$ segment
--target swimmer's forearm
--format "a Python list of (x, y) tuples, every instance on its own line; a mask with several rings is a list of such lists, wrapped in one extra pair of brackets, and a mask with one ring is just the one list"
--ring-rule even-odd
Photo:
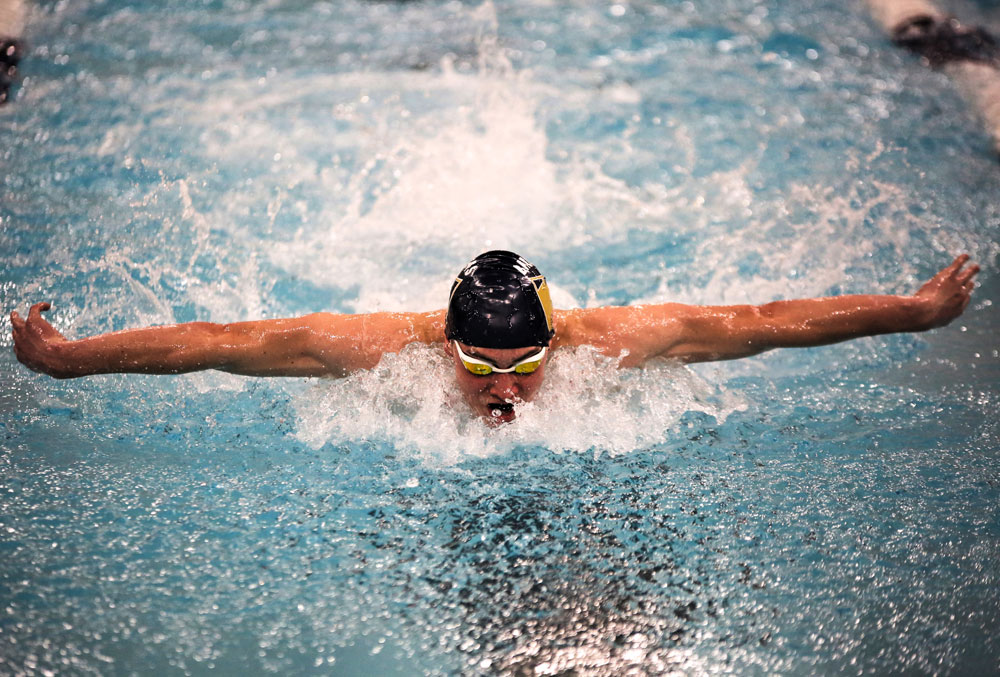
[(847, 296), (772, 302), (761, 306), (740, 306), (705, 308), (704, 313), (687, 320), (687, 332), (693, 339), (675, 345), (667, 355), (689, 362), (735, 359), (755, 355), (772, 349), (822, 346), (862, 337), (901, 332), (917, 332), (940, 326), (936, 321), (935, 309), (929, 301), (915, 296), (855, 295)]
[(836, 297), (774, 302), (751, 308), (747, 341), (748, 346), (756, 352), (781, 347), (807, 347), (825, 345), (867, 336), (901, 332), (923, 331), (934, 327), (930, 305), (914, 296), (863, 295)]
[(196, 370), (192, 357), (184, 357), (184, 344), (195, 340), (199, 337), (198, 325), (175, 325), (128, 330), (52, 344), (54, 358), (47, 373), (58, 378), (73, 378), (106, 373), (179, 373)]
[(48, 373), (61, 379), (108, 373), (176, 374), (213, 369), (248, 375), (322, 375), (329, 372), (329, 367), (310, 356), (304, 348), (308, 342), (307, 329), (301, 325), (289, 325), (289, 321), (276, 320), (225, 325), (199, 322), (128, 330), (71, 341), (53, 347), (56, 356)]
[(342, 375), (352, 368), (372, 365), (373, 355), (357, 349), (357, 336), (364, 322), (359, 317), (319, 314), (297, 318), (221, 324), (201, 322), (133, 329), (68, 341), (40, 315), (49, 304), (35, 304), (27, 320), (12, 312), (15, 354), (29, 368), (57, 378), (70, 378), (109, 373), (175, 374), (212, 369), (253, 376), (305, 376)]

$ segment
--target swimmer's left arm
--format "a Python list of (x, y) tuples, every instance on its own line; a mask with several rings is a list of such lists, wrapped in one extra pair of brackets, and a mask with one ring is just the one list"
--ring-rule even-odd
[(866, 336), (902, 332), (917, 332), (945, 326), (962, 314), (970, 300), (979, 265), (968, 265), (969, 255), (961, 255), (927, 282), (913, 295), (854, 295), (773, 302), (759, 306), (691, 307), (678, 313), (680, 329), (673, 337), (672, 343), (660, 355), (690, 362), (731, 359), (754, 355), (774, 348), (819, 346)]
[(557, 327), (557, 341), (570, 345), (590, 344), (611, 356), (620, 358), (622, 367), (639, 366), (651, 358), (662, 357), (692, 362), (734, 359), (758, 354), (775, 348), (819, 346), (866, 336), (899, 332), (922, 331), (946, 325), (961, 314), (969, 302), (978, 265), (966, 266), (969, 257), (963, 254), (910, 296), (874, 295), (856, 295), (772, 302), (764, 305), (700, 306), (673, 304), (592, 309), (557, 313), (556, 319), (564, 326), (562, 338)]

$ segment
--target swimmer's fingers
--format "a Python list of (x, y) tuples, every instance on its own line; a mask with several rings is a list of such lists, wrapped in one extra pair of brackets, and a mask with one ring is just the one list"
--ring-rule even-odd
[(62, 334), (43, 318), (41, 312), (51, 309), (49, 302), (35, 303), (29, 311), (27, 319), (23, 319), (16, 311), (11, 313), (15, 355), (22, 364), (35, 371), (52, 375), (62, 374), (59, 358), (59, 347), (67, 342)]
[(955, 258), (952, 263), (942, 269), (923, 285), (917, 293), (921, 295), (938, 293), (939, 290), (953, 289), (956, 284), (961, 288), (979, 272), (980, 268), (975, 264), (967, 268), (963, 268), (970, 258), (968, 254), (962, 254)]
[(57, 330), (40, 314), (51, 309), (51, 304), (48, 302), (35, 303), (30, 309), (26, 323), (26, 328), (34, 332), (40, 337), (47, 340), (58, 339), (64, 339), (63, 335)]
[(962, 268), (969, 259), (969, 255), (963, 254), (955, 258), (950, 264), (938, 271), (925, 285), (925, 287), (931, 287), (947, 285), (953, 281), (961, 272)]
[(20, 332), (24, 330), (26, 324), (24, 319), (20, 315), (17, 311), (12, 311), (10, 315), (10, 319), (13, 330), (16, 333)]
[(28, 318), (28, 322), (42, 321), (41, 312), (50, 310), (52, 305), (48, 302), (40, 302), (32, 305), (29, 311)]
[(962, 254), (957, 257), (954, 260), (951, 264), (942, 270), (939, 274), (943, 274), (948, 277), (956, 275), (970, 258), (969, 254)]
[(26, 320), (21, 318), (20, 314), (15, 311), (11, 313), (11, 321), (15, 339), (48, 341), (64, 339), (63, 335), (57, 330), (43, 317), (41, 313), (49, 310), (52, 305), (48, 302), (41, 302), (31, 306)]
[(973, 264), (973, 265), (959, 272), (956, 276), (956, 281), (963, 285), (973, 283), (973, 279), (978, 272), (980, 272), (980, 266)]
[(953, 262), (941, 270), (918, 290), (915, 297), (923, 302), (925, 310), (925, 319), (920, 324), (926, 328), (931, 328), (945, 326), (962, 314), (970, 302), (975, 285), (975, 277), (981, 269), (974, 263), (966, 267), (970, 260), (969, 255), (963, 254), (955, 258)]
[(13, 311), (10, 316), (12, 326), (13, 348), (16, 358), (23, 364), (35, 371), (40, 371), (39, 365), (34, 358), (35, 346), (38, 342), (37, 332), (30, 331), (28, 324), (17, 311)]
[(23, 362), (20, 352), (20, 344), (25, 331), (25, 321), (16, 311), (12, 311), (10, 317), (12, 328), (12, 334), (14, 341), (13, 349), (18, 360)]

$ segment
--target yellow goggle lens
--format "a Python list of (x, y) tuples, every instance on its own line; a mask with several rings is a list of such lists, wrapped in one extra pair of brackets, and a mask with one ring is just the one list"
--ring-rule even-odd
[(476, 375), (483, 376), (491, 374), (493, 370), (489, 365), (473, 363), (467, 362), (463, 360), (463, 364), (468, 371)]

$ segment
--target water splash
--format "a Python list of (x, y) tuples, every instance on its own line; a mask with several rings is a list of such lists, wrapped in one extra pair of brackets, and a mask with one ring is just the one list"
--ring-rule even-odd
[(664, 362), (653, 364), (644, 369), (619, 370), (615, 361), (588, 347), (561, 350), (553, 354), (546, 371), (546, 378), (534, 401), (517, 405), (518, 419), (495, 430), (486, 426), (462, 400), (454, 382), (453, 367), (439, 346), (410, 345), (398, 354), (387, 355), (375, 369), (351, 375), (339, 381), (322, 381), (292, 400), (299, 419), (297, 437), (313, 447), (359, 441), (389, 444), (393, 449), (410, 453), (431, 467), (457, 464), (470, 459), (490, 457), (517, 449), (535, 447), (560, 452), (618, 455), (648, 448), (688, 425), (684, 416), (695, 411), (723, 422), (731, 412), (745, 410), (748, 404), (734, 393), (708, 383), (683, 366)]

